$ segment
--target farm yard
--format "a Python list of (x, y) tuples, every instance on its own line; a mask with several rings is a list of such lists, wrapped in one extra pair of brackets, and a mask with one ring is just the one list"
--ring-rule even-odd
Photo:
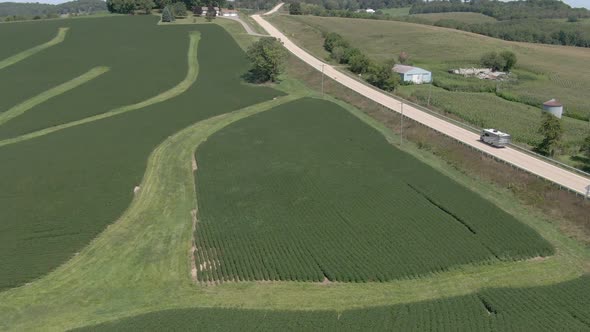
[[(395, 58), (403, 51), (409, 53), (412, 64), (433, 71), (434, 85), (447, 90), (447, 95), (456, 97), (446, 99), (444, 109), (454, 109), (462, 120), (479, 126), (481, 122), (471, 122), (473, 117), (462, 115), (473, 112), (463, 104), (478, 104), (482, 98), (489, 100), (498, 91), (495, 105), (499, 112), (507, 113), (527, 108), (522, 105), (532, 105), (539, 110), (542, 103), (551, 98), (557, 98), (564, 103), (567, 115), (571, 117), (566, 134), (578, 139), (565, 147), (567, 153), (575, 154), (584, 136), (579, 136), (576, 128), (588, 128), (590, 104), (585, 92), (590, 90), (590, 73), (586, 64), (590, 61), (590, 51), (581, 48), (509, 42), (456, 30), (402, 22), (369, 20), (350, 19), (323, 17), (278, 15), (269, 20), (300, 45), (322, 59), (330, 56), (323, 48), (323, 32), (338, 32), (355, 47), (359, 48), (374, 60), (383, 61)], [(477, 66), (481, 55), (488, 51), (509, 49), (517, 55), (518, 61), (515, 71), (516, 81), (499, 85), (495, 83), (471, 78), (465, 79), (446, 73), (450, 69)], [(486, 121), (486, 125), (509, 131), (501, 126), (507, 121), (514, 121), (512, 128), (518, 128), (520, 133), (510, 132), (516, 136), (531, 138), (535, 136), (537, 128), (530, 125), (530, 121), (539, 121), (540, 115), (533, 120), (529, 111), (526, 116), (519, 116), (509, 120), (498, 118)], [(478, 92), (469, 95), (462, 92)], [(419, 98), (424, 106), (426, 100)], [(521, 142), (531, 143), (529, 139)]]
[(224, 129), (210, 137), (196, 153), (198, 168), (196, 178), (199, 207), (199, 221), (195, 236), (197, 246), (195, 254), (199, 280), (205, 281), (228, 280), (280, 280), (321, 281), (325, 278), (332, 281), (382, 281), (443, 271), (461, 264), (486, 262), (496, 258), (508, 260), (550, 255), (553, 249), (530, 229), (499, 209), (408, 155), (391, 147), (379, 134), (336, 105), (313, 99), (303, 99), (282, 106), (275, 110), (248, 118)]
[[(523, 328), (585, 330), (589, 327), (588, 248), (560, 232), (560, 222), (518, 201), (510, 192), (474, 178), (410, 142), (398, 146), (399, 136), (358, 109), (328, 95), (324, 96), (285, 73), (278, 84), (255, 86), (241, 80), (250, 65), (243, 51), (253, 40), (235, 21), (217, 19), (212, 23), (186, 21), (159, 25), (157, 16), (116, 16), (99, 18), (0, 24), (0, 36), (24, 36), (6, 39), (10, 52), (0, 49), (0, 61), (11, 59), (0, 71), (0, 88), (9, 92), (0, 102), (0, 172), (4, 173), (0, 186), (0, 330), (147, 330), (211, 328), (226, 330), (324, 329), (328, 330), (391, 329), (412, 330), (460, 328), (485, 331)], [(59, 36), (60, 28), (68, 28), (58, 42), (47, 43)]]

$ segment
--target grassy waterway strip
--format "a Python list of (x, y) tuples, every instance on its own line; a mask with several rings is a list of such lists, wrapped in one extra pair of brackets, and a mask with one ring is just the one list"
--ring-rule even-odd
[[(545, 259), (498, 263), (482, 266), (468, 266), (455, 270), (419, 278), (380, 283), (334, 283), (330, 284), (291, 282), (260, 282), (226, 283), (212, 287), (193, 285), (190, 276), (189, 250), (192, 222), (191, 212), (195, 207), (196, 196), (191, 161), (196, 147), (215, 132), (236, 121), (304, 96), (318, 96), (297, 82), (285, 79), (279, 86), (293, 94), (199, 122), (170, 137), (156, 148), (150, 156), (140, 190), (123, 216), (108, 228), (77, 255), (50, 274), (27, 285), (0, 293), (0, 330), (65, 330), (163, 309), (199, 307), (237, 307), (261, 309), (327, 309), (342, 310), (349, 308), (406, 303), (472, 293), (486, 287), (510, 287), (548, 285), (575, 278), (587, 272), (588, 251), (576, 242), (566, 237), (541, 214), (518, 204), (510, 193), (488, 184), (473, 180), (426, 151), (418, 150), (407, 142), (402, 149), (475, 191), (534, 228), (556, 247), (557, 255)], [(328, 97), (378, 130), (391, 142), (400, 140), (389, 129), (356, 109)]]
[[(191, 212), (194, 208), (196, 197), (191, 162), (195, 148), (213, 133), (238, 120), (299, 98), (302, 94), (298, 93), (204, 120), (167, 139), (151, 155), (140, 191), (129, 208), (119, 221), (109, 227), (78, 255), (54, 272), (34, 283), (0, 294), (0, 329), (31, 330), (37, 329), (62, 330), (163, 309), (195, 307), (236, 307), (266, 309), (328, 309), (343, 310), (347, 308), (413, 302), (469, 294), (488, 287), (513, 287), (547, 285), (576, 278), (584, 273), (583, 261), (588, 255), (576, 243), (562, 235), (551, 224), (540, 222), (534, 214), (527, 216), (527, 211), (512, 211), (517, 208), (501, 197), (495, 202), (527, 223), (537, 224), (536, 229), (557, 247), (559, 253), (547, 259), (497, 263), (492, 265), (470, 266), (421, 278), (379, 283), (335, 283), (331, 284), (290, 282), (255, 282), (225, 283), (212, 287), (195, 285), (191, 282), (188, 249), (190, 245), (192, 221)], [(390, 141), (393, 136), (378, 124), (360, 113), (352, 112), (381, 131)], [(457, 172), (449, 169), (445, 173), (457, 178)]]
[(66, 92), (94, 79), (110, 70), (108, 69), (110, 68), (102, 66), (103, 67), (96, 67), (81, 75), (73, 79), (48, 90), (43, 92), (42, 93), (19, 104), (0, 114), (0, 126), (12, 119), (22, 114), (36, 106), (50, 99)]
[(197, 54), (197, 50), (200, 38), (200, 33), (195, 31), (190, 33), (190, 42), (187, 55), (188, 67), (186, 76), (182, 81), (172, 88), (146, 100), (130, 105), (119, 107), (104, 113), (56, 126), (44, 129), (20, 136), (0, 141), (0, 146), (12, 144), (49, 134), (57, 131), (76, 126), (136, 110), (155, 104), (160, 103), (175, 97), (183, 93), (197, 80), (199, 69)]
[(56, 45), (64, 41), (69, 28), (63, 27), (59, 29), (57, 35), (51, 40), (47, 42), (24, 51), (14, 55), (10, 57), (0, 61), (0, 70), (7, 67), (12, 65), (29, 57), (45, 49)]

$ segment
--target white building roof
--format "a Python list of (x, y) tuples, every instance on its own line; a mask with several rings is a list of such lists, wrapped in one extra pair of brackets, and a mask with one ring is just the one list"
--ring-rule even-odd
[(412, 72), (415, 73), (430, 73), (430, 72), (424, 69), (418, 67), (403, 65), (397, 64), (393, 66), (393, 71), (398, 72), (396, 73), (404, 74)]

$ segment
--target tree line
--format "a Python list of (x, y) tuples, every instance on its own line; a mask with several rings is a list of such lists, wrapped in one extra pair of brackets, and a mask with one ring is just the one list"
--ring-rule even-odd
[[(422, 0), (307, 0), (303, 2), (309, 6), (324, 9), (330, 11), (335, 10), (357, 11), (356, 10), (369, 8), (374, 9), (394, 8), (401, 7), (408, 7), (422, 2)], [(300, 2), (291, 0), (286, 2), (289, 4), (299, 3)]]
[(359, 49), (353, 47), (339, 34), (331, 32), (325, 35), (324, 46), (325, 50), (329, 52), (332, 58), (340, 64), (346, 64), (349, 70), (363, 78), (370, 84), (386, 91), (393, 91), (400, 82), (399, 76), (393, 73), (392, 69), (396, 62), (394, 59), (379, 63), (372, 60)]
[[(415, 16), (392, 16), (379, 10), (372, 14), (350, 10), (338, 9), (329, 10), (319, 5), (306, 3), (292, 3), (289, 7), (297, 10), (289, 10), (292, 15), (311, 15), (327, 17), (338, 17), (383, 20), (391, 20), (446, 27), (471, 32), (505, 40), (560, 45), (584, 47), (590, 47), (590, 29), (583, 25), (572, 23), (576, 21), (561, 22), (535, 18), (529, 18), (486, 23), (467, 23), (451, 19), (442, 19), (434, 22)], [(444, 9), (448, 5), (457, 5), (453, 3), (436, 2), (433, 6), (437, 6), (442, 3)], [(460, 6), (470, 6), (461, 2)], [(568, 8), (569, 6), (562, 4)]]
[(564, 22), (557, 22), (538, 19), (528, 19), (505, 21), (490, 23), (485, 23), (469, 24), (450, 19), (443, 19), (434, 23), (435, 26), (451, 28), (471, 32), (505, 40), (571, 46), (586, 47), (590, 47), (590, 30), (586, 29), (582, 26)]
[(590, 17), (590, 11), (582, 8), (573, 8), (559, 0), (531, 0), (507, 2), (488, 0), (474, 0), (465, 4), (460, 0), (442, 0), (440, 1), (423, 2), (421, 1), (414, 4), (410, 10), (410, 14), (433, 13), (456, 12), (473, 12), (482, 14), (493, 17), (499, 20), (510, 20), (530, 18), (537, 18), (541, 19), (554, 18), (567, 18), (571, 17), (584, 18)]
[(37, 3), (16, 3), (10, 2), (4, 3), (0, 3), (0, 17), (4, 17), (4, 21), (13, 21), (30, 19), (53, 18), (59, 17), (60, 14), (90, 14), (94, 12), (107, 10), (105, 2), (100, 0), (76, 0), (57, 5)]
[(154, 8), (162, 10), (163, 11), (167, 6), (170, 14), (177, 17), (186, 15), (186, 10), (189, 9), (193, 10), (197, 7), (222, 7), (226, 4), (226, 0), (108, 0), (106, 1), (109, 12), (127, 14), (139, 12), (149, 13)]

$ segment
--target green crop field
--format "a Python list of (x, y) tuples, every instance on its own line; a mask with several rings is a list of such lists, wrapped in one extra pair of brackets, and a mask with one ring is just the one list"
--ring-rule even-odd
[(199, 169), (196, 177), (199, 201), (199, 223), (195, 234), (197, 247), (195, 254), (198, 278), (203, 281), (226, 280), (292, 280), (321, 281), (325, 278), (332, 281), (382, 281), (446, 270), (461, 264), (488, 262), (495, 259), (507, 260), (550, 255), (552, 248), (534, 232), (501, 210), (408, 155), (391, 147), (379, 134), (336, 105), (312, 98), (286, 104), (271, 112), (253, 116), (215, 134), (198, 150), (196, 156)]
[(507, 289), (487, 289), (472, 295), (401, 305), (337, 311), (276, 311), (233, 309), (207, 309), (201, 308), (179, 309), (149, 313), (99, 325), (77, 329), (74, 331), (158, 331), (167, 330), (190, 331), (209, 330), (213, 327), (220, 331), (270, 331), (285, 330), (308, 331), (430, 331), (434, 330), (489, 331), (587, 331), (590, 327), (590, 298), (581, 296), (590, 292), (590, 277), (583, 277), (572, 281), (550, 286), (529, 288)]
[[(122, 114), (75, 126), (32, 139), (0, 147), (0, 172), (11, 175), (2, 181), (0, 209), (3, 230), (0, 235), (0, 288), (14, 287), (38, 277), (54, 269), (81, 249), (125, 210), (133, 196), (133, 189), (141, 181), (147, 157), (157, 144), (170, 135), (192, 123), (211, 116), (241, 108), (276, 96), (280, 93), (267, 88), (253, 88), (239, 82), (239, 76), (247, 70), (248, 63), (239, 47), (223, 29), (217, 26), (182, 26), (156, 27), (157, 17), (116, 17), (87, 20), (63, 20), (71, 25), (65, 41), (0, 71), (5, 91), (15, 91), (0, 101), (6, 111), (8, 98), (18, 105), (15, 94), (27, 99), (41, 86), (59, 85), (67, 75), (78, 76), (74, 71), (100, 64), (109, 67), (109, 71), (86, 83), (43, 102), (24, 113), (0, 125), (0, 132), (7, 137), (82, 118), (145, 99), (149, 101)], [(184, 83), (178, 92), (172, 91), (172, 96), (188, 91), (173, 99), (162, 98), (150, 99), (181, 83), (191, 68), (187, 60), (191, 30), (200, 32), (198, 59), (199, 66), (192, 69), (194, 79)], [(151, 37), (161, 39), (161, 43), (143, 40), (134, 34), (143, 29), (154, 33)], [(216, 68), (220, 64), (226, 68), (227, 74), (218, 76)], [(34, 70), (41, 67), (48, 68), (39, 76)], [(22, 84), (9, 84), (5, 77), (15, 80)], [(71, 58), (71, 62), (61, 61), (62, 57)], [(225, 94), (226, 89), (233, 91), (230, 96)], [(39, 29), (46, 23), (36, 23)], [(50, 27), (58, 24), (51, 20)]]
[(419, 14), (415, 14), (410, 16), (429, 21), (427, 22), (435, 23), (440, 20), (453, 20), (469, 24), (474, 23), (479, 23), (496, 22), (496, 19), (490, 16), (484, 15), (479, 13), (463, 12), (451, 12), (449, 13), (439, 13)]
[[(0, 184), (0, 331), (64, 331), (85, 327), (91, 330), (383, 330), (455, 330), (555, 329), (579, 330), (588, 329), (588, 249), (559, 230), (567, 223), (522, 203), (511, 191), (477, 179), (406, 139), (401, 146), (395, 133), (357, 108), (311, 89), (291, 75), (298, 67), (291, 62), (280, 83), (256, 86), (242, 82), (249, 65), (243, 49), (258, 37), (247, 36), (238, 22), (227, 20), (186, 19), (159, 25), (157, 16), (132, 15), (0, 24), (4, 44), (0, 52), (0, 172), (5, 175)], [(421, 90), (407, 90), (419, 98)]]
[[(305, 16), (295, 16), (279, 15), (269, 19), (295, 41), (321, 58), (329, 56), (323, 48), (322, 32), (337, 32), (375, 60), (380, 61), (395, 58), (402, 51), (408, 52), (414, 64), (432, 71), (435, 84), (452, 91), (463, 92), (480, 92), (493, 95), (497, 85), (492, 82), (474, 82), (476, 79), (466, 79), (448, 74), (448, 69), (477, 66), (481, 55), (487, 51), (508, 49), (512, 51), (519, 57), (516, 71), (517, 81), (500, 86), (501, 95), (514, 102), (497, 104), (498, 112), (506, 114), (514, 109), (521, 109), (523, 104), (535, 105), (539, 110), (542, 103), (551, 98), (556, 98), (564, 102), (566, 113), (577, 117), (586, 118), (590, 117), (590, 99), (586, 98), (590, 87), (590, 53), (587, 49), (579, 48), (510, 42), (455, 30), (417, 24), (400, 22)], [(511, 131), (516, 136), (534, 137), (537, 128), (531, 126), (529, 122), (539, 120), (520, 117), (504, 120), (513, 122), (517, 132)], [(470, 101), (458, 100), (470, 96), (466, 94), (457, 94), (452, 102), (454, 109), (462, 108), (465, 103), (475, 105), (480, 97), (474, 94)], [(579, 137), (570, 148), (572, 154), (578, 149), (584, 136), (579, 136), (577, 130), (569, 133), (570, 137)], [(588, 121), (574, 120), (568, 127), (573, 128), (588, 127)], [(533, 117), (540, 118), (540, 111)]]
[[(532, 146), (539, 144), (542, 140), (542, 135), (533, 129), (540, 128), (541, 122), (537, 108), (527, 105), (511, 102), (491, 94), (467, 92), (453, 92), (437, 87), (412, 85), (399, 87), (398, 94), (409, 99), (417, 100), (421, 104), (427, 104), (430, 96), (430, 104), (436, 108), (454, 115), (481, 128), (498, 128), (511, 133), (514, 139)], [(562, 121), (565, 133), (563, 139), (565, 145), (574, 145), (587, 135), (590, 128), (589, 124), (565, 116)], [(522, 130), (526, 124), (534, 130)]]

